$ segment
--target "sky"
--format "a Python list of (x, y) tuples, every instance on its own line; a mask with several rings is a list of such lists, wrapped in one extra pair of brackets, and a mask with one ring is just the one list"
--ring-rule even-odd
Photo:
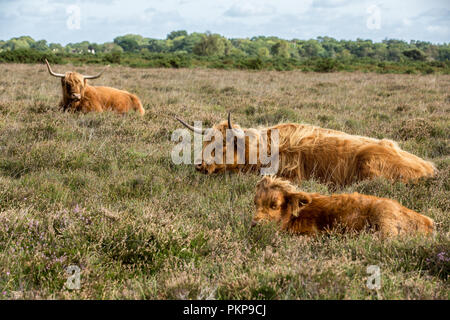
[(13, 37), (27, 35), (39, 40), (63, 44), (84, 41), (102, 43), (112, 41), (115, 37), (131, 33), (153, 38), (165, 39), (167, 34), (174, 30), (185, 30), (189, 32), (209, 32), (222, 34), (228, 38), (244, 38), (262, 35), (267, 36), (276, 36), (286, 39), (313, 39), (319, 36), (328, 36), (341, 40), (369, 39), (378, 42), (384, 39), (421, 40), (436, 43), (450, 43), (450, 0), (401, 0), (397, 1), (379, 0), (364, 0), (360, 1), (340, 0), (168, 0), (161, 1), (131, 0), (121, 1), (91, 0), (0, 0), (0, 39), (7, 40)]

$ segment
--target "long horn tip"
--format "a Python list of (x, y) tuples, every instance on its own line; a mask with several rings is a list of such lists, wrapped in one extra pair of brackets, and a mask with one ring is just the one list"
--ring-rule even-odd
[(175, 117), (173, 118), (184, 125), (186, 125), (186, 124), (182, 119), (177, 116), (173, 116)]

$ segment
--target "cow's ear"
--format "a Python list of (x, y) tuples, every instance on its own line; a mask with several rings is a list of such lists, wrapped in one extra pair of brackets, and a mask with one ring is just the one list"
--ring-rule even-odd
[(84, 85), (85, 87), (87, 83), (87, 79), (85, 78), (84, 78)]
[(287, 195), (287, 199), (288, 205), (290, 208), (291, 214), (296, 217), (298, 217), (301, 210), (306, 206), (312, 202), (312, 198), (311, 197), (308, 193), (302, 192), (294, 192)]

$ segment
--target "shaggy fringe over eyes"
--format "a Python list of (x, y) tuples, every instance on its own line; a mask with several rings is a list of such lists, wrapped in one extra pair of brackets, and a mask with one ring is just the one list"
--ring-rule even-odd
[(278, 189), (286, 193), (293, 193), (298, 192), (297, 188), (288, 181), (280, 178), (275, 177), (277, 176), (269, 175), (271, 176), (266, 176), (264, 177), (257, 183), (256, 188), (257, 190), (266, 189)]

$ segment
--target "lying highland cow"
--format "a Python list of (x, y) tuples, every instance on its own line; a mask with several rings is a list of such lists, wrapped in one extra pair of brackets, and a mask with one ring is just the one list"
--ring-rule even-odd
[(63, 74), (54, 73), (51, 68), (47, 60), (45, 60), (49, 73), (53, 76), (61, 78), (63, 97), (60, 104), (64, 111), (68, 110), (73, 111), (89, 112), (93, 111), (102, 112), (108, 110), (112, 110), (121, 113), (127, 113), (130, 109), (138, 111), (143, 116), (145, 111), (138, 97), (126, 91), (120, 90), (114, 88), (98, 86), (90, 86), (87, 82), (88, 79), (95, 79), (101, 76), (104, 70), (98, 74), (93, 76), (82, 75), (76, 72), (67, 72)]
[(314, 235), (318, 233), (335, 229), (342, 231), (361, 231), (367, 229), (379, 232), (382, 237), (388, 237), (406, 234), (413, 234), (417, 233), (430, 234), (433, 230), (433, 220), (401, 205), (396, 201), (389, 199), (355, 193), (351, 194), (338, 194), (326, 196), (315, 193), (307, 193), (299, 191), (288, 181), (277, 178), (267, 176), (258, 182), (254, 201), (256, 208), (252, 223), (254, 225), (261, 221), (275, 221), (281, 224), (282, 229), (293, 233), (309, 235)]
[[(366, 137), (347, 134), (343, 132), (318, 127), (310, 125), (291, 123), (281, 124), (266, 128), (252, 129), (242, 129), (237, 125), (232, 124), (228, 114), (228, 120), (215, 125), (209, 132), (214, 131), (222, 133), (223, 141), (216, 141), (214, 137), (203, 142), (203, 150), (219, 142), (223, 145), (223, 156), (224, 160), (228, 145), (234, 147), (234, 161), (219, 163), (203, 157), (201, 164), (196, 165), (196, 169), (208, 174), (226, 171), (246, 171), (259, 170), (263, 165), (259, 160), (255, 162), (249, 161), (249, 151), (254, 150), (258, 153), (262, 152), (264, 145), (267, 141), (269, 153), (272, 148), (271, 143), (273, 134), (277, 133), (279, 161), (278, 170), (272, 174), (292, 180), (300, 181), (304, 179), (315, 178), (323, 182), (330, 182), (337, 185), (345, 185), (361, 180), (379, 177), (406, 182), (423, 177), (434, 176), (435, 168), (433, 164), (407, 152), (400, 149), (396, 143), (386, 139), (380, 140)], [(234, 138), (242, 140), (246, 152), (238, 152), (235, 144), (230, 144), (230, 140), (225, 131), (231, 131)], [(191, 130), (199, 134), (205, 134), (205, 129), (196, 128), (177, 118), (184, 125)]]

